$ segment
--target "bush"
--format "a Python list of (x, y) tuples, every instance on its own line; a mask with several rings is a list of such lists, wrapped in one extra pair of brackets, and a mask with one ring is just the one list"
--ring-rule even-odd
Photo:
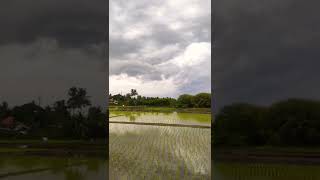
[(288, 100), (278, 102), (268, 107), (262, 107), (246, 104), (236, 104), (224, 107), (217, 115), (213, 127), (214, 139), (213, 143), (217, 146), (258, 146), (263, 145), (286, 146), (320, 146), (320, 102), (316, 101), (296, 99), (290, 99)]

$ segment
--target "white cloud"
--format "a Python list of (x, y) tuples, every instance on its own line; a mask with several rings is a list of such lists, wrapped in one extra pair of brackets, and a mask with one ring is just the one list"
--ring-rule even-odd
[(126, 1), (122, 0), (112, 0), (110, 3), (110, 31), (109, 35), (110, 43), (110, 79), (110, 92), (117, 93), (121, 92), (125, 93), (130, 91), (134, 87), (144, 95), (167, 96), (175, 96), (182, 93), (194, 93), (202, 91), (210, 91), (211, 62), (210, 17), (211, 17), (210, 0), (167, 0), (163, 1), (149, 0)]
[(110, 93), (114, 94), (121, 93), (125, 94), (126, 93), (130, 92), (130, 89), (137, 89), (138, 93), (143, 95), (150, 96), (174, 96), (176, 92), (177, 88), (177, 86), (173, 81), (172, 79), (166, 79), (155, 81), (144, 81), (142, 77), (131, 77), (126, 74), (121, 74), (119, 75), (112, 75), (109, 77), (109, 81)]
[(151, 34), (151, 30), (146, 27), (145, 24), (138, 24), (131, 26), (126, 29), (128, 30), (123, 33), (123, 38), (128, 40), (132, 40), (146, 36), (152, 35)]
[(184, 52), (179, 55), (173, 59), (165, 63), (168, 64), (173, 64), (178, 66), (181, 68), (188, 66), (195, 66), (201, 64), (203, 61), (210, 60), (211, 54), (211, 44), (206, 42), (203, 42), (199, 43), (193, 43), (188, 46), (187, 47)]

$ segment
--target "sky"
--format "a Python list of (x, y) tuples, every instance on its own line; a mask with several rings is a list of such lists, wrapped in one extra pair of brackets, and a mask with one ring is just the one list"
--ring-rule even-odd
[(211, 0), (165, 0), (161, 1), (155, 0), (136, 0), (132, 1), (122, 0), (109, 0), (109, 92), (113, 94), (121, 93), (124, 94), (130, 92), (130, 89), (136, 89), (139, 94), (146, 96), (173, 97), (186, 93), (195, 94), (201, 92), (211, 92)]
[(306, 1), (296, 0), (220, 0), (215, 2), (213, 6), (214, 30), (215, 48), (213, 52), (212, 68), (212, 77), (215, 100), (217, 107), (221, 107), (232, 103), (243, 102), (264, 105), (268, 105), (276, 101), (292, 98), (320, 99), (320, 86), (318, 78), (320, 77), (320, 26), (319, 19), (320, 13), (318, 9), (320, 2), (313, 0)]
[[(94, 104), (104, 105), (106, 101), (106, 93), (109, 79), (109, 92), (114, 93), (127, 93), (131, 89), (137, 89), (139, 94), (150, 96), (175, 96), (184, 93), (210, 92), (211, 80), (216, 104), (220, 107), (235, 102), (246, 102), (260, 104), (269, 104), (275, 101), (293, 97), (319, 99), (320, 86), (318, 82), (320, 62), (320, 26), (318, 22), (320, 1), (312, 0), (307, 1), (293, 0), (244, 0), (240, 1), (234, 0), (213, 1), (212, 9), (210, 0), (137, 0), (133, 1), (115, 0), (109, 1), (109, 12), (105, 0), (54, 0), (35, 0), (31, 1), (1, 0), (0, 7), (0, 101), (8, 101), (10, 105), (24, 104), (40, 97), (44, 105), (66, 97), (67, 91), (73, 85), (86, 88)], [(105, 56), (108, 23), (106, 18), (109, 14), (109, 59)], [(211, 36), (214, 40), (214, 51), (211, 52)], [(211, 28), (211, 13), (213, 18)]]
[(2, 0), (0, 3), (0, 22), (1, 26), (0, 31), (0, 101), (7, 101), (11, 106), (24, 104), (34, 100), (38, 101), (39, 96), (41, 100), (41, 105), (51, 105), (54, 101), (66, 98), (68, 89), (72, 86), (81, 87), (87, 89), (88, 94), (91, 98), (92, 104), (103, 106), (106, 104), (107, 73), (106, 64), (108, 60), (105, 55), (107, 30), (107, 1), (101, 0), (83, 1), (85, 0), (27, 0), (23, 1), (15, 0)]

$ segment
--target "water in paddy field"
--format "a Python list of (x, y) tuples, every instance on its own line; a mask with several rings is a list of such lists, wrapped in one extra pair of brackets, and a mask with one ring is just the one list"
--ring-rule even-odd
[[(159, 126), (140, 125), (128, 124), (115, 124), (109, 123), (109, 178), (114, 180), (121, 179), (211, 179), (211, 129), (183, 127)], [(110, 121), (138, 122), (182, 124), (195, 125), (206, 125), (210, 126), (211, 122), (211, 114), (175, 113), (158, 113), (136, 112), (110, 112)]]
[(107, 175), (107, 169), (106, 160), (102, 160), (101, 158), (89, 158), (79, 157), (75, 158), (65, 157), (55, 157), (33, 156), (0, 156), (0, 179), (11, 180), (36, 180), (34, 179), (43, 180), (79, 180), (106, 179)]
[(319, 165), (287, 164), (267, 163), (269, 164), (251, 163), (213, 163), (213, 179), (220, 180), (320, 180), (320, 167)]

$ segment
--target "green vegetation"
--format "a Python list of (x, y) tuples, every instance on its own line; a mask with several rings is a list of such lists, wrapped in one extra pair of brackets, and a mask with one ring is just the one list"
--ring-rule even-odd
[(12, 155), (44, 155), (48, 156), (55, 155), (73, 155), (90, 156), (99, 156), (104, 157), (106, 154), (106, 142), (102, 140), (95, 141), (75, 140), (48, 140), (46, 143), (41, 140), (20, 139), (16, 140), (11, 139), (9, 140), (0, 140), (0, 155), (9, 153)]
[(119, 111), (138, 112), (160, 112), (167, 113), (176, 112), (193, 113), (210, 114), (211, 112), (211, 108), (184, 108), (166, 107), (157, 107), (139, 106), (109, 106), (109, 110), (112, 111)]
[(237, 147), (256, 146), (269, 146), (278, 147), (282, 146), (287, 147), (320, 147), (320, 102), (316, 101), (299, 99), (290, 99), (275, 103), (268, 107), (265, 107), (248, 104), (234, 104), (223, 108), (217, 115), (214, 122), (213, 129), (214, 146), (218, 147), (239, 146)]
[(209, 93), (201, 93), (194, 95), (185, 94), (181, 95), (176, 99), (167, 97), (162, 98), (156, 97), (147, 97), (139, 95), (137, 91), (134, 89), (132, 89), (130, 94), (129, 92), (125, 95), (118, 94), (114, 95), (110, 94), (109, 97), (109, 101), (110, 105), (115, 106), (137, 106), (158, 107), (183, 108), (210, 108), (211, 106), (211, 94)]
[(119, 121), (131, 121), (142, 122), (151, 123), (149, 122), (156, 123), (169, 123), (182, 124), (190, 122), (202, 123), (211, 124), (211, 114), (201, 113), (185, 113), (177, 112), (179, 113), (165, 112), (155, 112), (135, 111), (110, 111), (110, 121), (114, 120), (114, 119)]
[[(11, 138), (18, 139), (39, 139), (42, 137), (46, 137), (50, 139), (80, 139), (84, 140), (93, 139), (101, 139), (106, 137), (107, 119), (107, 115), (98, 107), (91, 106), (91, 103), (85, 89), (81, 88), (71, 87), (68, 92), (69, 98), (66, 100), (60, 100), (56, 102), (51, 106), (42, 107), (34, 102), (34, 101), (23, 105), (10, 108), (6, 102), (3, 102), (0, 106), (0, 118), (2, 131), (0, 131), (0, 138), (5, 139)], [(17, 130), (18, 126), (22, 124), (29, 130), (21, 131)], [(11, 133), (4, 133), (6, 132), (13, 132)]]

